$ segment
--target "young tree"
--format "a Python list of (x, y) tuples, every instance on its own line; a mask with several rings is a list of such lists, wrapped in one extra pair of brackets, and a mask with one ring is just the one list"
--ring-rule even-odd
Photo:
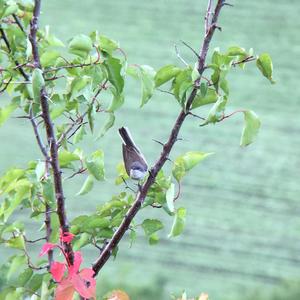
[[(54, 295), (56, 299), (71, 299), (76, 291), (83, 298), (95, 299), (96, 283), (95, 278), (110, 257), (117, 254), (119, 242), (130, 228), (129, 237), (134, 240), (136, 235), (134, 221), (136, 214), (142, 209), (161, 208), (174, 219), (169, 237), (181, 235), (184, 227), (186, 212), (184, 207), (176, 207), (175, 202), (179, 197), (180, 183), (185, 174), (210, 154), (197, 151), (184, 153), (173, 161), (172, 174), (165, 174), (163, 168), (177, 140), (180, 129), (187, 117), (199, 118), (201, 128), (224, 120), (237, 113), (243, 113), (245, 121), (240, 144), (246, 146), (253, 142), (260, 126), (260, 121), (253, 111), (242, 109), (226, 114), (225, 110), (229, 95), (229, 85), (226, 75), (237, 67), (244, 69), (247, 63), (254, 62), (263, 75), (272, 82), (272, 62), (267, 52), (258, 56), (238, 46), (229, 47), (224, 53), (214, 48), (211, 59), (207, 61), (208, 50), (215, 30), (221, 30), (218, 19), (222, 9), (231, 5), (224, 0), (209, 0), (205, 16), (203, 41), (199, 53), (187, 45), (195, 55), (196, 63), (192, 67), (177, 55), (186, 64), (184, 68), (168, 64), (156, 71), (148, 65), (128, 65), (125, 53), (116, 42), (97, 32), (72, 37), (67, 46), (46, 28), (39, 30), (41, 0), (27, 1), (0, 0), (1, 34), (1, 93), (10, 98), (9, 103), (0, 109), (0, 126), (14, 111), (18, 112), (18, 117), (28, 119), (41, 153), (41, 158), (34, 161), (29, 161), (26, 167), (9, 169), (0, 179), (0, 193), (2, 200), (0, 211), (0, 242), (9, 247), (20, 250), (20, 254), (13, 255), (3, 267), (6, 271), (6, 282), (0, 299), (21, 299), (25, 296), (36, 295), (44, 300)], [(93, 188), (94, 181), (104, 181), (104, 153), (100, 150), (87, 154), (77, 145), (88, 133), (92, 135), (98, 112), (107, 114), (107, 120), (97, 138), (102, 138), (114, 124), (116, 112), (124, 102), (124, 86), (127, 75), (140, 80), (142, 88), (141, 106), (145, 105), (163, 84), (177, 101), (179, 112), (166, 142), (160, 142), (162, 150), (154, 165), (149, 168), (146, 177), (139, 182), (137, 191), (126, 189), (103, 204), (93, 215), (79, 215), (68, 223), (62, 175), (73, 170), (69, 178), (83, 173), (88, 176), (78, 194), (84, 196)], [(36, 240), (29, 240), (24, 224), (18, 221), (12, 222), (12, 214), (20, 208), (40, 226), (44, 222), (44, 234)], [(160, 219), (145, 219), (141, 225), (151, 245), (159, 241), (157, 232), (164, 227)], [(91, 268), (80, 269), (82, 258), (80, 248), (92, 244), (98, 249), (95, 253), (95, 261)], [(46, 261), (42, 258), (35, 265), (27, 249), (28, 243), (43, 243), (40, 256), (47, 255)], [(118, 165), (119, 174), (115, 185), (123, 184), (128, 189), (126, 181), (130, 174), (128, 166)], [(206, 117), (199, 116), (202, 106), (211, 106)], [(109, 103), (100, 100), (99, 95), (112, 98)], [(58, 253), (63, 253), (63, 261), (58, 261)]]

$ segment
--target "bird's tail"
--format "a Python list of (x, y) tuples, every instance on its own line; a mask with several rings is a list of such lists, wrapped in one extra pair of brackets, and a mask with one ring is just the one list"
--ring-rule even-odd
[(120, 127), (122, 128), (119, 128), (119, 133), (123, 141), (127, 146), (135, 148), (139, 153), (140, 151), (136, 145), (135, 144), (128, 129), (129, 128), (124, 127)]

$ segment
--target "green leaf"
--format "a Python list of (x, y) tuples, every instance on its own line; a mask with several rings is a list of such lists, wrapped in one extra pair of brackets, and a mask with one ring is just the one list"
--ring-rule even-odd
[(75, 77), (72, 82), (70, 86), (70, 99), (72, 100), (79, 97), (83, 95), (86, 98), (90, 98), (90, 95), (85, 96), (85, 93), (89, 93), (91, 85), (92, 79), (90, 76), (87, 76), (86, 75), (79, 77)]
[(213, 153), (208, 153), (196, 151), (192, 151), (184, 154), (180, 156), (175, 159), (172, 171), (172, 173), (174, 177), (178, 182), (183, 178), (187, 171), (191, 170), (194, 167), (204, 159)]
[(208, 86), (207, 82), (202, 82), (200, 85), (200, 92), (202, 97), (205, 97), (207, 93), (208, 87)]
[(27, 286), (28, 286), (29, 289), (33, 292), (35, 292), (41, 287), (44, 275), (45, 274), (35, 274), (30, 280)]
[(0, 108), (0, 126), (2, 126), (7, 119), (8, 119), (11, 114), (18, 106), (16, 103), (11, 103), (9, 104), (3, 108)]
[(63, 151), (59, 151), (58, 158), (59, 158), (59, 162), (61, 167), (67, 167), (69, 166), (71, 162), (80, 160), (80, 158), (77, 154), (73, 153), (70, 152), (66, 150), (61, 150)]
[(141, 107), (147, 103), (152, 96), (154, 91), (155, 85), (154, 79), (155, 75), (156, 74), (154, 69), (152, 67), (145, 65), (141, 65), (143, 66), (140, 66), (141, 89), (142, 89), (142, 98), (140, 107)]
[(179, 236), (182, 232), (185, 226), (186, 209), (182, 207), (177, 209), (173, 223), (171, 230), (171, 231), (168, 236), (169, 238)]
[(88, 118), (89, 126), (92, 133), (94, 129), (94, 123), (95, 115), (96, 111), (95, 113), (95, 107), (92, 105), (91, 105), (88, 110)]
[(159, 238), (157, 234), (155, 233), (154, 233), (150, 236), (149, 237), (149, 244), (151, 245), (155, 245), (159, 242)]
[(51, 223), (52, 231), (50, 237), (50, 242), (52, 243), (56, 243), (58, 242), (59, 234), (59, 229), (60, 227), (58, 215), (56, 214), (51, 213)]
[(73, 38), (70, 42), (68, 46), (69, 48), (69, 52), (73, 54), (77, 55), (83, 58), (85, 58), (92, 49), (92, 42), (91, 38), (83, 34), (79, 34), (74, 37)]
[(85, 220), (83, 224), (81, 224), (82, 228), (83, 231), (87, 231), (92, 230), (106, 228), (110, 226), (111, 224), (109, 220), (105, 218), (95, 215), (91, 215), (93, 216), (90, 216)]
[(100, 43), (100, 48), (101, 50), (106, 52), (110, 55), (112, 55), (112, 52), (118, 48), (119, 47), (118, 43), (113, 40), (112, 40), (107, 37), (103, 35), (100, 35), (100, 39), (99, 37)]
[(130, 247), (132, 247), (132, 246), (135, 241), (137, 237), (136, 231), (133, 229), (131, 229), (129, 234), (130, 242)]
[[(10, 216), (14, 211), (20, 204), (24, 199), (29, 197), (31, 192), (31, 184), (27, 179), (23, 179), (18, 181), (15, 183), (14, 189), (16, 192), (15, 196), (13, 198), (9, 203), (9, 206), (5, 209), (3, 213), (4, 217), (4, 221), (6, 222)], [(0, 216), (1, 214), (1, 208), (0, 210)]]
[(40, 96), (42, 88), (45, 86), (45, 83), (42, 70), (38, 68), (35, 68), (32, 74), (32, 88), (34, 100), (36, 103), (40, 103)]
[(180, 72), (180, 68), (177, 67), (173, 65), (166, 65), (158, 70), (154, 78), (155, 83), (155, 87), (158, 87), (162, 85), (172, 79)]
[(84, 136), (86, 135), (85, 127), (83, 124), (75, 134), (73, 139), (73, 143), (76, 144), (81, 141), (82, 141)]
[(37, 181), (40, 181), (42, 177), (46, 176), (45, 175), (46, 169), (45, 171), (46, 165), (45, 167), (45, 162), (41, 161), (38, 161), (37, 165), (36, 166), (35, 171), (37, 179)]
[(4, 18), (17, 12), (18, 8), (18, 5), (14, 4), (13, 4), (9, 6), (5, 9), (5, 10), (2, 16), (2, 18)]
[(229, 47), (226, 54), (228, 56), (242, 56), (247, 55), (247, 53), (244, 48), (238, 47), (240, 46), (231, 46), (233, 47)]
[(52, 281), (52, 278), (50, 274), (45, 274), (43, 278), (42, 284), (41, 287), (41, 293), (40, 291), (41, 296), (40, 300), (47, 300), (52, 297), (51, 296), (52, 291), (50, 281)]
[(110, 113), (112, 113), (118, 109), (123, 105), (124, 101), (124, 94), (119, 94), (114, 87), (110, 87), (112, 88), (110, 89), (113, 95), (113, 98), (110, 104), (110, 105), (107, 110)]
[(48, 179), (42, 182), (43, 191), (42, 192), (44, 200), (49, 204), (50, 204), (54, 203), (55, 199), (54, 191), (54, 187), (52, 182), (50, 178), (48, 178)]
[[(28, 268), (26, 269), (19, 275), (18, 280), (18, 286), (24, 287), (26, 284), (30, 279), (33, 274), (33, 272), (31, 268)], [(19, 269), (19, 266), (18, 267)]]
[(93, 187), (94, 183), (94, 179), (93, 176), (89, 175), (86, 179), (83, 185), (80, 190), (76, 195), (84, 195), (91, 191)]
[(66, 109), (66, 99), (64, 99), (64, 95), (58, 94), (52, 94), (51, 98), (50, 115), (52, 120), (56, 119), (57, 117), (61, 116)]
[(123, 162), (121, 162), (117, 165), (116, 169), (117, 169), (118, 176), (115, 180), (115, 184), (117, 185), (121, 185), (120, 184), (124, 183), (124, 180), (127, 180), (129, 177), (126, 171), (125, 166)]
[(99, 134), (97, 138), (95, 139), (99, 139), (102, 138), (109, 129), (113, 126), (115, 121), (115, 117), (114, 113), (110, 113), (109, 112), (108, 117), (106, 121), (101, 129)]
[(7, 279), (10, 280), (15, 273), (19, 270), (20, 270), (21, 266), (25, 265), (26, 263), (26, 259), (25, 255), (14, 255), (16, 256), (12, 257), (9, 268), (7, 274)]
[(269, 79), (272, 84), (276, 83), (275, 82), (272, 78), (273, 68), (272, 61), (270, 55), (267, 53), (263, 53), (257, 58), (256, 63), (257, 66), (263, 75), (264, 76), (268, 79)]
[(207, 117), (205, 121), (201, 126), (203, 126), (210, 123), (214, 123), (218, 122), (224, 113), (225, 108), (227, 103), (227, 96), (220, 96), (217, 101), (212, 107), (209, 112)]
[(111, 84), (115, 87), (118, 94), (121, 94), (123, 90), (124, 86), (124, 79), (122, 75), (121, 76), (122, 65), (119, 59), (113, 57), (109, 57), (109, 58), (105, 60), (104, 64), (107, 70), (108, 74), (108, 79)]
[(142, 229), (143, 228), (146, 235), (146, 236), (150, 237), (151, 235), (159, 230), (163, 229), (164, 226), (163, 225), (161, 221), (156, 219), (145, 219), (141, 225), (142, 225)]
[(175, 211), (174, 202), (175, 191), (175, 187), (174, 183), (171, 183), (169, 188), (168, 189), (166, 193), (166, 200), (168, 207), (171, 212), (174, 212)]
[(180, 71), (175, 78), (172, 83), (172, 89), (175, 96), (181, 105), (183, 107), (186, 100), (186, 96), (187, 92), (193, 85), (192, 76), (191, 78), (192, 69), (190, 68), (186, 68), (188, 69), (182, 70)]
[(244, 111), (244, 127), (242, 133), (240, 144), (242, 146), (246, 146), (252, 143), (256, 137), (257, 134), (259, 130), (261, 123), (257, 115), (252, 111)]
[(229, 90), (228, 81), (226, 79), (222, 79), (221, 81), (220, 79), (220, 87), (228, 97), (229, 94)]
[[(201, 84), (200, 86), (200, 94), (197, 94), (192, 104), (192, 109), (194, 109), (198, 107), (216, 102), (218, 98), (218, 94), (217, 94), (215, 89), (211, 88), (206, 89), (206, 92), (204, 86), (202, 86), (202, 92), (201, 89)], [(205, 83), (201, 83), (204, 84), (205, 86)]]
[(25, 246), (25, 244), (24, 239), (22, 235), (18, 235), (20, 236), (16, 236), (11, 238), (6, 242), (6, 246), (9, 246), (7, 247), (23, 250)]
[(80, 234), (80, 235), (79, 239), (76, 239), (76, 240), (72, 242), (74, 251), (78, 251), (81, 248), (90, 243), (90, 235), (84, 232), (85, 233)]
[(50, 34), (49, 33), (45, 36), (45, 40), (48, 42), (49, 46), (56, 47), (65, 47), (65, 45), (60, 39), (55, 36), (56, 35)]
[(49, 67), (54, 66), (57, 59), (60, 55), (60, 53), (58, 51), (54, 50), (49, 50), (45, 52), (41, 55), (41, 56), (40, 60), (43, 67)]
[(92, 154), (91, 158), (85, 160), (86, 166), (90, 174), (94, 176), (96, 180), (100, 181), (105, 179), (104, 175), (105, 177), (104, 164), (104, 154), (102, 150), (97, 150)]

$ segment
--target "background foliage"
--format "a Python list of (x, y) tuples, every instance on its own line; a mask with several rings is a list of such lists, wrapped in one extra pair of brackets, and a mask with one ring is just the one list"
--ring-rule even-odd
[[(233, 74), (231, 110), (244, 106), (255, 109), (263, 121), (263, 128), (256, 143), (248, 149), (240, 149), (238, 145), (242, 116), (233, 117), (220, 126), (194, 130), (196, 120), (191, 119), (185, 125), (181, 135), (188, 141), (183, 141), (177, 145), (175, 156), (190, 149), (188, 142), (192, 141), (194, 149), (209, 152), (219, 148), (214, 159), (205, 161), (202, 166), (194, 170), (183, 184), (184, 188), (181, 201), (185, 201), (188, 213), (187, 225), (184, 236), (176, 241), (163, 240), (157, 247), (148, 248), (147, 241), (140, 237), (132, 249), (127, 249), (128, 241), (123, 241), (118, 263), (110, 262), (105, 268), (105, 278), (114, 286), (121, 281), (136, 290), (145, 287), (145, 291), (179, 291), (184, 287), (192, 294), (204, 289), (215, 299), (238, 297), (241, 291), (263, 288), (266, 292), (281, 284), (281, 280), (300, 277), (298, 253), (299, 245), (299, 188), (296, 181), (300, 163), (297, 149), (300, 144), (299, 131), (300, 123), (295, 111), (299, 106), (299, 93), (297, 89), (297, 62), (291, 60), (299, 54), (299, 38), (296, 31), (300, 6), (296, 0), (285, 3), (278, 1), (233, 1), (234, 7), (221, 15), (222, 33), (217, 32), (212, 44), (224, 50), (230, 45), (238, 44), (246, 48), (254, 46), (257, 53), (269, 49), (276, 71), (274, 76), (278, 84), (270, 88), (254, 66), (249, 65), (246, 72)], [(172, 45), (182, 39), (198, 49), (199, 33), (202, 29), (202, 16), (206, 1), (192, 1), (188, 7), (183, 1), (173, 0), (143, 2), (131, 0), (110, 2), (104, 1), (88, 1), (82, 2), (52, 0), (44, 3), (41, 23), (50, 25), (53, 31), (62, 38), (81, 33), (87, 33), (96, 27), (99, 32), (118, 40), (132, 62), (145, 63), (159, 68), (161, 60), (167, 63), (178, 62)], [(140, 100), (140, 87), (134, 80), (126, 90), (127, 101), (122, 111), (118, 112), (116, 128), (120, 125), (128, 125), (149, 161), (159, 153), (161, 147), (151, 139), (164, 139), (164, 129), (172, 124), (177, 111), (172, 111), (172, 99), (163, 94), (157, 96), (148, 104), (146, 116), (142, 109), (138, 115), (135, 110)], [(29, 158), (35, 159), (39, 149), (32, 148), (34, 141), (30, 126), (26, 131), (22, 120), (11, 120), (1, 129), (0, 168), (1, 174), (13, 162), (17, 167)], [(106, 154), (107, 184), (97, 183), (94, 191), (85, 202), (81, 197), (67, 198), (70, 211), (76, 213), (75, 208), (91, 213), (95, 203), (101, 203), (107, 200), (113, 185), (113, 178), (116, 174), (114, 167), (121, 159), (120, 142), (115, 130), (112, 130), (105, 139), (94, 143), (94, 149), (103, 148)], [(181, 55), (189, 62), (194, 60), (189, 50), (180, 45)], [(83, 182), (84, 178), (79, 178), (68, 186), (70, 195)], [(135, 125), (145, 123), (152, 129)]]

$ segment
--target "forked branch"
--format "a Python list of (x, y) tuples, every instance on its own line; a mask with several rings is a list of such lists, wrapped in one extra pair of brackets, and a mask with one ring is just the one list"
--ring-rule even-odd
[[(202, 45), (198, 59), (198, 71), (200, 75), (199, 79), (195, 82), (195, 86), (192, 91), (187, 101), (186, 108), (182, 110), (178, 116), (169, 136), (168, 141), (164, 144), (162, 153), (152, 168), (150, 169), (149, 176), (145, 182), (141, 187), (132, 206), (128, 211), (122, 222), (107, 245), (105, 247), (93, 265), (93, 269), (95, 273), (95, 277), (110, 257), (113, 251), (118, 244), (129, 227), (133, 219), (141, 207), (145, 199), (150, 188), (155, 181), (156, 176), (168, 159), (170, 153), (177, 139), (181, 127), (186, 117), (189, 113), (190, 108), (197, 93), (197, 90), (201, 80), (201, 76), (205, 69), (205, 62), (210, 42), (217, 26), (217, 23), (220, 12), (225, 2), (224, 0), (218, 0), (214, 10), (213, 15), (210, 22), (211, 9), (209, 8), (206, 13), (205, 22), (205, 33)], [(208, 2), (208, 7), (211, 7), (211, 1)]]

